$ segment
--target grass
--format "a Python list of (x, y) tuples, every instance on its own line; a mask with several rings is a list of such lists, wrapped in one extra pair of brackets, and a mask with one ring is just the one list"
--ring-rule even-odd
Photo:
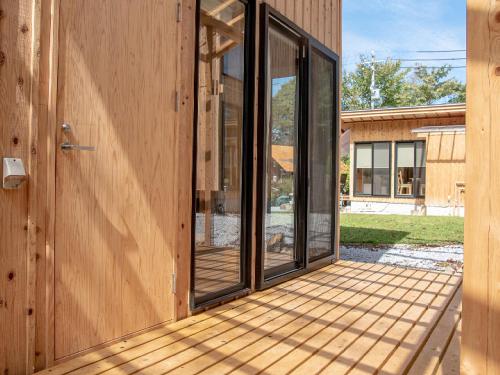
[(352, 244), (391, 245), (395, 244), (424, 245), (434, 246), (452, 244), (463, 244), (464, 230), (464, 218), (456, 217), (411, 216), (391, 215), (346, 214), (341, 214), (341, 232), (340, 241), (342, 245)]

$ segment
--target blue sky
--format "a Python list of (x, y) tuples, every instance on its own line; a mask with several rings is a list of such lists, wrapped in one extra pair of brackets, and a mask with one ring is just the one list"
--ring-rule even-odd
[[(443, 53), (418, 53), (414, 51), (431, 50), (464, 50), (466, 45), (466, 0), (343, 0), (343, 67), (349, 71), (354, 69), (360, 54), (369, 54), (371, 50), (375, 50), (377, 60), (389, 57), (405, 59), (426, 58), (438, 58), (465, 57), (465, 52)], [(454, 69), (451, 74), (461, 81), (465, 81), (465, 69)], [(465, 59), (447, 62), (454, 66), (465, 66)], [(430, 66), (441, 65), (448, 61), (421, 62)], [(403, 66), (413, 66), (415, 62), (403, 62)]]

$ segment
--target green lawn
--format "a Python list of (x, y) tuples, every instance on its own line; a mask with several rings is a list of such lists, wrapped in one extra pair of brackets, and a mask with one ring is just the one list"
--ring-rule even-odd
[(340, 238), (341, 244), (361, 244), (384, 245), (396, 244), (427, 245), (463, 244), (464, 230), (464, 218), (456, 217), (409, 216), (393, 215), (344, 214), (341, 214), (341, 234)]

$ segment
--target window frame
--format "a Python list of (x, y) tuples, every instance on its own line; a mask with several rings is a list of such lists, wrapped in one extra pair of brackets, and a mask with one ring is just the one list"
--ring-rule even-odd
[(415, 140), (411, 141), (397, 141), (393, 143), (395, 143), (394, 174), (394, 187), (393, 189), (394, 193), (394, 197), (400, 199), (425, 199), (426, 195), (416, 195), (416, 180), (413, 176), (412, 188), (413, 194), (411, 195), (401, 195), (397, 193), (398, 189), (398, 180), (397, 182), (398, 174), (398, 144), (413, 144), (414, 159), (413, 168), (413, 175), (416, 176), (417, 164), (417, 144), (422, 144), (426, 156), (425, 161), (425, 169), (426, 171), (427, 160), (427, 156), (426, 141), (420, 140)]
[[(340, 107), (339, 102), (339, 56), (279, 12), (266, 3), (261, 3), (260, 8), (259, 71), (258, 106), (257, 153), (256, 199), (256, 229), (255, 285), (258, 290), (264, 289), (299, 276), (332, 263), (338, 253), (338, 245), (336, 228), (338, 221), (338, 188), (339, 140)], [(295, 200), (296, 207), (295, 222), (296, 237), (295, 242), (295, 251), (299, 252), (300, 262), (293, 270), (287, 265), (276, 270), (276, 274), (271, 274), (264, 269), (265, 228), (266, 184), (267, 161), (266, 157), (267, 107), (268, 96), (267, 89), (267, 70), (269, 23), (271, 19), (302, 38), (302, 42), (300, 57), (302, 85), (299, 89), (303, 100), (299, 104), (298, 147), (297, 178)], [(313, 49), (328, 58), (334, 65), (335, 89), (333, 97), (334, 116), (333, 133), (334, 140), (332, 149), (334, 165), (333, 170), (334, 197), (332, 203), (334, 207), (332, 225), (332, 252), (323, 256), (314, 258), (309, 258), (307, 218), (308, 217), (309, 131), (310, 115), (309, 111), (310, 101), (311, 55)]]
[(195, 63), (195, 72), (193, 102), (194, 102), (192, 164), (192, 186), (191, 197), (192, 201), (191, 216), (191, 230), (190, 291), (189, 304), (192, 312), (197, 312), (218, 304), (249, 293), (251, 288), (252, 260), (252, 212), (253, 190), (253, 151), (254, 129), (255, 71), (255, 21), (256, 7), (255, 2), (248, 0), (238, 0), (245, 8), (244, 62), (245, 66), (243, 78), (243, 106), (241, 178), (240, 187), (241, 198), (240, 271), (240, 282), (230, 287), (206, 294), (195, 299), (196, 212), (197, 208), (196, 192), (197, 170), (197, 140), (198, 120), (199, 68), (200, 50), (201, 0), (196, 0)]
[(354, 158), (353, 175), (350, 181), (354, 182), (357, 168), (357, 154), (356, 150), (358, 145), (371, 145), (371, 150), (372, 160), (371, 167), (372, 175), (371, 192), (370, 194), (358, 193), (356, 187), (355, 182), (352, 188), (353, 188), (353, 196), (356, 197), (385, 197), (383, 198), (391, 197), (391, 186), (389, 186), (388, 192), (388, 194), (374, 194), (374, 158), (375, 144), (388, 144), (389, 148), (389, 185), (391, 185), (392, 165), (392, 141), (366, 141), (362, 142), (354, 142)]

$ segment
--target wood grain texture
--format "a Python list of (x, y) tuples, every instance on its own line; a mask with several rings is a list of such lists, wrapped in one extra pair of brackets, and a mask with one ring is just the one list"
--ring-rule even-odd
[(259, 3), (265, 2), (291, 20), (326, 46), (338, 54), (340, 53), (341, 45), (340, 26), (341, 13), (340, 15), (341, 0), (259, 0)]
[[(29, 191), (29, 186), (26, 182), (19, 190), (0, 190), (0, 240), (0, 373), (20, 374), (30, 372), (32, 367), (27, 349), (32, 346), (33, 334), (30, 330), (33, 326), (34, 315), (32, 287), (34, 283), (33, 256), (33, 231), (30, 229), (30, 239), (28, 243), (28, 210), (33, 208), (33, 190)], [(34, 60), (32, 46), (34, 36), (32, 27), (34, 18), (33, 9), (33, 1), (29, 0), (1, 2), (2, 15), (0, 19), (0, 159), (4, 157), (16, 157), (22, 159), (27, 171), (37, 167), (31, 163), (30, 148), (34, 134), (31, 130), (31, 126), (36, 119), (32, 106), (32, 89), (36, 83), (31, 81)]]
[(460, 299), (461, 276), (457, 274), (446, 274), (398, 268), (388, 266), (340, 261), (336, 265), (332, 265), (265, 291), (259, 292), (168, 326), (88, 354), (57, 366), (41, 374), (129, 374), (133, 373), (150, 374), (166, 373), (173, 374), (252, 374), (256, 373), (337, 374), (399, 374), (409, 370), (412, 364), (418, 362), (441, 364), (436, 359), (446, 358), (449, 345), (436, 356), (433, 347), (426, 347), (426, 342), (445, 337), (453, 337), (455, 328), (448, 318), (456, 315), (456, 304)]
[[(75, 151), (63, 152), (58, 146), (56, 156), (55, 276), (55, 359), (61, 358), (120, 337), (172, 320), (174, 316), (172, 281), (176, 225), (173, 214), (176, 210), (174, 197), (176, 192), (171, 181), (175, 181), (175, 100), (177, 53), (177, 36), (176, 3), (161, 0), (148, 2), (122, 1), (101, 2), (97, 1), (60, 2), (58, 68), (57, 121), (49, 125), (57, 128), (57, 146), (66, 141), (76, 144), (96, 146), (96, 152)], [(66, 121), (73, 129), (65, 134), (60, 126)], [(117, 23), (116, 18), (125, 21)]]
[[(30, 184), (15, 192), (0, 191), (0, 204), (3, 212), (0, 238), (8, 247), (0, 253), (0, 314), (0, 332), (3, 337), (14, 337), (7, 347), (0, 347), (0, 370), (9, 369), (10, 373), (29, 372), (34, 362), (37, 370), (54, 363), (56, 346), (54, 330), (57, 309), (65, 308), (53, 301), (62, 295), (55, 290), (56, 282), (61, 283), (61, 270), (67, 267), (56, 258), (56, 244), (61, 244), (62, 229), (56, 230), (56, 209), (63, 201), (75, 207), (75, 201), (59, 197), (61, 187), (56, 187), (56, 148), (60, 140), (57, 127), (63, 113), (77, 104), (75, 99), (58, 108), (58, 88), (71, 89), (66, 81), (59, 82), (59, 75), (75, 69), (91, 78), (93, 94), (90, 99), (84, 95), (83, 85), (79, 86), (82, 108), (91, 101), (96, 110), (78, 114), (79, 121), (96, 117), (127, 122), (134, 106), (122, 112), (110, 104), (113, 100), (105, 95), (105, 85), (111, 82), (119, 89), (125, 82), (114, 82), (119, 75), (94, 65), (81, 44), (71, 55), (63, 48), (69, 44), (78, 45), (77, 38), (60, 38), (59, 6), (77, 3), (64, 0), (21, 0), (1, 4), (2, 14), (0, 21), (0, 102), (2, 110), (0, 114), (0, 156), (22, 157), (30, 173)], [(164, 90), (153, 102), (164, 99), (169, 111), (175, 106), (175, 90), (179, 93), (179, 113), (169, 112), (167, 129), (157, 137), (176, 160), (163, 167), (174, 185), (161, 192), (168, 197), (158, 205), (170, 216), (163, 224), (170, 228), (161, 231), (168, 239), (158, 238), (150, 240), (167, 243), (172, 261), (164, 267), (169, 269), (167, 278), (169, 283), (172, 269), (177, 275), (175, 314), (180, 319), (188, 314), (191, 214), (191, 158), (193, 102), (195, 19), (195, 0), (181, 0), (182, 20), (178, 24), (172, 19), (160, 26), (159, 22), (174, 14), (166, 12), (143, 33), (143, 37), (172, 26), (167, 52), (179, 51), (171, 67)], [(334, 50), (340, 52), (340, 0), (270, 0), (269, 3)], [(120, 33), (120, 25), (98, 23), (110, 16), (109, 12), (98, 15), (96, 6), (93, 13), (82, 11), (81, 16), (88, 20), (86, 30), (80, 34), (88, 41), (108, 43), (113, 33)], [(123, 242), (129, 244), (138, 240), (129, 236), (134, 231), (123, 227), (117, 215), (110, 214), (106, 231), (116, 234), (113, 238), (127, 237)], [(129, 66), (121, 66), (122, 72), (139, 67), (141, 52), (145, 57), (147, 42), (127, 55)], [(129, 20), (148, 20), (146, 7), (126, 14), (124, 9), (115, 11)], [(324, 25), (315, 32), (312, 16), (316, 7), (318, 16), (324, 7)], [(102, 132), (115, 147), (120, 146), (122, 135)], [(115, 261), (108, 258), (111, 275), (120, 275)], [(136, 321), (137, 312), (125, 311), (127, 324)], [(80, 197), (91, 194), (83, 183), (78, 189)], [(95, 134), (79, 135), (77, 141), (94, 140)], [(175, 2), (159, 0), (155, 3), (174, 8)], [(87, 174), (98, 162), (94, 160), (84, 166)], [(108, 209), (117, 198), (107, 193)], [(129, 166), (136, 169), (139, 158), (132, 157)], [(119, 58), (120, 52), (111, 47), (108, 52)], [(96, 167), (94, 177), (101, 178), (105, 175)], [(58, 66), (71, 58), (77, 64)], [(116, 94), (120, 97), (115, 102), (124, 101), (127, 94)], [(118, 186), (120, 178), (116, 172), (112, 178)], [(150, 50), (158, 52), (161, 46), (156, 44)], [(145, 122), (151, 119), (147, 114), (140, 119)], [(140, 30), (133, 27), (122, 34)], [(128, 253), (131, 263), (138, 259)], [(71, 175), (58, 172), (57, 178)], [(117, 311), (115, 307), (108, 306), (106, 311)], [(92, 28), (102, 31), (90, 35)], [(128, 39), (132, 44), (136, 43), (134, 36)], [(11, 270), (14, 276), (12, 280), (7, 277)], [(99, 4), (109, 10), (114, 6)], [(71, 155), (71, 163), (79, 164)], [(107, 329), (116, 330), (112, 323)], [(63, 218), (57, 216), (58, 226)], [(153, 58), (151, 65), (159, 62)], [(154, 116), (161, 117), (159, 110)], [(158, 64), (153, 69), (161, 70)], [(138, 134), (136, 140), (143, 141)]]
[(500, 334), (500, 239), (499, 235), (500, 221), (500, 202), (498, 198), (500, 187), (500, 172), (498, 165), (500, 154), (500, 127), (498, 121), (500, 117), (500, 50), (499, 46), (500, 28), (500, 2), (491, 0), (467, 0), (467, 120), (470, 125), (466, 138), (467, 157), (466, 168), (466, 179), (468, 186), (465, 203), (466, 215), (465, 224), (464, 271), (464, 282), (461, 366), (462, 374), (500, 374), (500, 350), (498, 338)]
[(194, 97), (194, 82), (195, 76), (192, 64), (195, 58), (196, 22), (196, 0), (182, 0), (182, 20), (178, 32), (180, 50), (177, 74), (180, 105), (176, 121), (176, 156), (175, 169), (176, 183), (175, 183), (177, 202), (176, 208), (175, 255), (174, 261), (176, 278), (175, 305), (175, 319), (182, 319), (189, 315), (189, 299), (191, 264), (192, 194), (192, 165), (193, 145)]

